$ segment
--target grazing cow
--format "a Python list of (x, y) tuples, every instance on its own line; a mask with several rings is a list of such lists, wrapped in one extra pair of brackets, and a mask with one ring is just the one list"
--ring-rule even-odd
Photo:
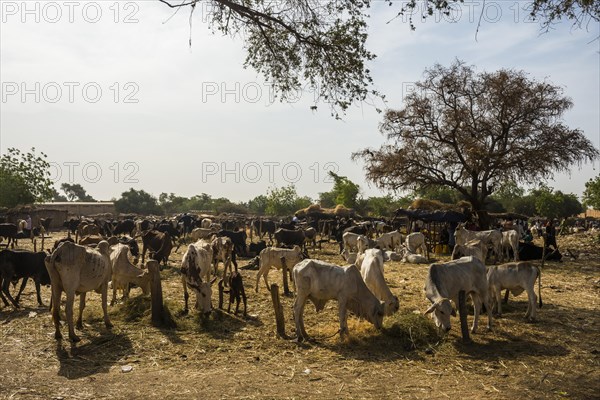
[(149, 294), (150, 288), (150, 276), (147, 270), (142, 270), (138, 268), (129, 261), (130, 247), (125, 244), (118, 243), (111, 248), (110, 258), (112, 269), (112, 287), (113, 291), (111, 305), (115, 305), (117, 288), (123, 290), (123, 298), (127, 298), (129, 295), (130, 284), (134, 284), (141, 288), (144, 295)]
[(248, 247), (248, 253), (250, 257), (257, 256), (263, 249), (267, 248), (266, 241), (262, 240), (256, 243), (250, 243)]
[(264, 281), (268, 290), (270, 290), (270, 286), (268, 283), (267, 276), (271, 268), (282, 269), (283, 267), (281, 262), (281, 258), (284, 258), (291, 280), (292, 276), (291, 270), (292, 266), (303, 260), (304, 256), (300, 247), (296, 245), (291, 249), (271, 247), (262, 250), (259, 255), (260, 259), (259, 264), (259, 269), (257, 274), (255, 291), (258, 292), (259, 281), (261, 276), (264, 278)]
[(218, 233), (214, 230), (209, 228), (194, 228), (190, 234), (190, 236), (194, 242), (195, 241), (202, 239), (208, 239), (212, 236), (217, 234)]
[(98, 244), (98, 250), (68, 242), (62, 243), (51, 255), (46, 257), (45, 263), (51, 279), (52, 295), (52, 314), (55, 327), (55, 338), (59, 339), (63, 337), (60, 331), (59, 312), (62, 291), (66, 292), (66, 314), (70, 340), (77, 343), (80, 339), (75, 333), (73, 323), (73, 304), (75, 295), (80, 293), (80, 300), (79, 317), (77, 323), (79, 329), (83, 329), (82, 316), (85, 303), (86, 292), (94, 290), (101, 293), (105, 325), (108, 329), (112, 328), (107, 311), (107, 297), (108, 283), (111, 278), (111, 265), (109, 256), (110, 250), (109, 245), (105, 240)]
[(246, 242), (247, 236), (245, 231), (238, 231), (222, 230), (217, 233), (217, 237), (226, 237), (230, 238), (234, 246), (234, 250), (237, 255), (242, 257), (247, 255)]
[(13, 249), (17, 241), (18, 228), (15, 224), (9, 223), (0, 223), (0, 238), (7, 238), (7, 242), (6, 247), (8, 248), (10, 244)]
[(212, 293), (211, 285), (216, 280), (216, 276), (212, 281), (207, 280), (203, 281), (202, 276), (209, 277), (212, 258), (212, 251), (208, 250), (206, 246), (210, 249), (210, 244), (202, 241), (189, 245), (188, 250), (184, 256), (181, 267), (183, 290), (184, 288), (184, 313), (188, 313), (188, 302), (189, 296), (187, 288), (189, 286), (196, 295), (195, 308), (200, 310), (204, 316), (208, 316), (212, 310), (212, 305), (211, 301)]
[(219, 283), (219, 290), (226, 293), (229, 293), (229, 302), (227, 312), (230, 313), (231, 311), (231, 306), (235, 300), (236, 303), (236, 308), (234, 313), (236, 316), (239, 310), (240, 302), (243, 299), (244, 307), (243, 316), (246, 317), (247, 315), (247, 299), (244, 288), (242, 276), (236, 270), (228, 277), (228, 282), (229, 290), (223, 290), (223, 279)]
[[(8, 303), (4, 295), (10, 300), (14, 307), (18, 308), (20, 296), (24, 289), (29, 278), (33, 279), (35, 284), (38, 304), (43, 305), (40, 293), (40, 285), (50, 285), (50, 278), (44, 263), (44, 260), (47, 254), (44, 252), (33, 252), (21, 250), (6, 250), (0, 251), (0, 297), (6, 306)], [(16, 282), (20, 279), (23, 279), (21, 286), (15, 298), (10, 295), (9, 288), (10, 282)]]
[(376, 244), (379, 248), (383, 250), (400, 251), (402, 244), (403, 239), (402, 234), (396, 230), (391, 232), (385, 233), (382, 232), (381, 236), (376, 239)]
[(428, 249), (425, 243), (425, 236), (420, 232), (415, 232), (410, 234), (406, 236), (405, 243), (406, 247), (410, 253), (417, 254), (417, 252), (420, 248), (422, 255), (428, 257)]
[(171, 240), (171, 238), (168, 232), (160, 232), (154, 230), (145, 232), (142, 236), (143, 249), (142, 252), (142, 263), (144, 263), (146, 251), (149, 249), (152, 254), (151, 258), (160, 262), (161, 260), (166, 265), (173, 246)]
[(447, 332), (451, 329), (450, 316), (457, 315), (450, 301), (451, 299), (458, 308), (458, 298), (460, 290), (465, 292), (465, 298), (470, 295), (474, 304), (474, 319), (471, 332), (476, 333), (482, 302), (485, 304), (488, 315), (488, 329), (492, 328), (492, 310), (488, 294), (488, 286), (485, 265), (478, 259), (474, 257), (464, 257), (460, 259), (438, 264), (431, 264), (428, 273), (425, 286), (426, 297), (432, 304), (424, 314), (432, 313), (433, 318), (436, 325)]
[(539, 307), (542, 308), (541, 285), (541, 272), (539, 268), (527, 262), (512, 262), (495, 266), (488, 267), (487, 277), (489, 288), (493, 301), (497, 306), (498, 315), (502, 315), (501, 302), (501, 291), (506, 289), (510, 290), (515, 297), (526, 290), (528, 297), (528, 306), (525, 318), (531, 320), (536, 320), (536, 295), (534, 290), (535, 282), (539, 277), (538, 289), (539, 295)]
[(455, 243), (462, 245), (471, 240), (478, 239), (482, 241), (485, 245), (489, 247), (491, 246), (495, 255), (495, 263), (502, 257), (501, 247), (502, 241), (502, 233), (496, 230), (478, 231), (472, 231), (465, 229), (464, 224), (459, 224), (455, 231)]
[(275, 242), (277, 247), (288, 246), (292, 246), (296, 245), (305, 248), (305, 236), (304, 231), (300, 230), (292, 230), (281, 228), (274, 233)]
[(501, 243), (502, 251), (502, 259), (506, 254), (506, 259), (510, 259), (510, 248), (513, 252), (513, 261), (519, 261), (519, 233), (515, 230), (502, 231), (502, 239)]
[(453, 260), (458, 259), (462, 257), (468, 256), (472, 256), (480, 260), (485, 264), (488, 249), (486, 244), (482, 241), (478, 239), (469, 241), (463, 245), (457, 244), (454, 246), (451, 258)]
[(393, 295), (386, 282), (384, 276), (384, 265), (385, 253), (379, 249), (367, 249), (360, 268), (362, 277), (370, 291), (380, 300), (384, 302), (384, 315), (391, 315), (399, 310), (399, 302), (398, 297)]
[[(218, 266), (219, 262), (223, 262), (224, 266), (223, 278), (224, 282), (228, 282), (227, 276), (227, 272), (232, 273), (232, 266), (233, 242), (227, 237), (218, 237), (213, 239), (211, 243), (213, 255), (212, 260), (214, 267), (214, 275), (217, 276)], [(237, 272), (237, 264), (235, 261), (235, 269)]]
[[(126, 220), (119, 221), (112, 232), (113, 235), (119, 235), (126, 234), (133, 237), (133, 233), (136, 228), (136, 223), (131, 219), (124, 219)], [(140, 229), (141, 227), (141, 222), (140, 224)]]
[(363, 253), (367, 249), (369, 245), (369, 241), (367, 237), (363, 235), (357, 234), (350, 232), (345, 232), (342, 237), (343, 243), (343, 248), (351, 251), (354, 250), (359, 253)]
[(294, 317), (298, 342), (309, 338), (304, 326), (303, 315), (305, 305), (308, 299), (314, 304), (317, 312), (322, 311), (328, 300), (338, 300), (338, 312), (340, 323), (340, 334), (342, 338), (348, 333), (347, 318), (348, 309), (360, 318), (365, 318), (374, 325), (377, 329), (381, 329), (384, 315), (384, 303), (379, 301), (368, 288), (364, 282), (358, 268), (354, 265), (341, 267), (318, 260), (306, 259), (295, 265), (293, 269), (293, 279), (297, 289), (296, 298), (294, 302)]

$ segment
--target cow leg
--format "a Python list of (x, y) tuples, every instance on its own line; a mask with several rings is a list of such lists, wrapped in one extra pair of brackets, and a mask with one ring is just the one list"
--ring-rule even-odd
[(110, 306), (114, 306), (114, 305), (116, 302), (117, 284), (117, 283), (113, 276), (112, 283), (112, 298), (110, 304)]
[(505, 291), (505, 295), (503, 301), (504, 304), (507, 304), (508, 302), (509, 296), (509, 292), (510, 292), (507, 288)]
[(62, 335), (60, 331), (60, 314), (59, 316), (61, 297), (62, 291), (55, 286), (57, 285), (51, 285), (51, 292), (52, 293), (51, 300), (51, 304), (50, 309), (51, 307), (52, 316), (55, 327), (55, 339), (61, 339)]
[(338, 310), (340, 325), (340, 337), (343, 339), (347, 334), (348, 336), (347, 316), (346, 301), (342, 299), (339, 299), (339, 306)]
[(184, 308), (183, 313), (186, 314), (187, 314), (189, 310), (188, 307), (189, 294), (187, 288), (186, 278), (185, 275), (182, 275), (182, 280), (184, 295)]
[(528, 320), (532, 321), (536, 319), (536, 307), (537, 297), (533, 288), (533, 286), (532, 286), (527, 289), (528, 299), (528, 306), (527, 311), (525, 316)]
[(495, 300), (497, 307), (497, 312), (498, 316), (500, 316), (502, 315), (502, 311), (501, 307), (502, 299), (501, 290), (498, 290), (494, 291)]
[[(27, 277), (24, 277), (21, 284), (20, 288), (15, 298), (16, 303), (19, 303), (20, 297), (23, 291), (26, 286), (28, 279)], [(36, 288), (38, 287), (36, 284)], [(38, 292), (39, 294), (39, 289)]]
[(35, 282), (36, 291), (36, 295), (39, 307), (40, 306), (44, 306), (44, 305), (41, 298), (41, 286), (39, 282)]
[(308, 335), (305, 330), (303, 318), (303, 314), (305, 305), (306, 304), (307, 296), (297, 296), (294, 302), (294, 317), (296, 328), (297, 340), (300, 342), (304, 340), (308, 340), (310, 339)]
[(481, 299), (479, 295), (475, 294), (474, 294), (470, 297), (472, 297), (474, 308), (474, 318), (471, 330), (471, 333), (476, 333), (478, 325), (479, 313), (480, 315), (481, 307)]
[(485, 305), (487, 308), (488, 321), (487, 330), (491, 332), (493, 325), (493, 320), (492, 303), (488, 291), (488, 294), (484, 294), (483, 301)]
[(80, 294), (80, 299), (79, 314), (76, 326), (79, 330), (83, 330), (83, 326), (82, 319), (83, 311), (85, 307), (86, 294), (85, 292)]
[(4, 279), (2, 283), (2, 291), (15, 308), (18, 309), (19, 307), (18, 303), (15, 300), (11, 295), (9, 291), (10, 280), (8, 279)]
[[(241, 287), (240, 288), (240, 292), (244, 306), (243, 316), (246, 317), (247, 315), (247, 298), (245, 292), (245, 290), (242, 283)], [(237, 310), (236, 308), (236, 312), (237, 314)]]
[(101, 299), (105, 325), (107, 329), (112, 329), (113, 325), (110, 321), (108, 315), (107, 307), (108, 287), (108, 283), (106, 282), (102, 285), (101, 290)]
[[(66, 304), (65, 309), (69, 333), (69, 337), (72, 342), (78, 342), (81, 340), (75, 333), (73, 323), (73, 306), (75, 295), (74, 291), (66, 291)], [(55, 306), (56, 311), (59, 307), (59, 302), (57, 302)], [(59, 324), (58, 323), (58, 318), (55, 319), (55, 325)], [(61, 334), (58, 331), (58, 326), (57, 329), (58, 334)], [(60, 301), (60, 298), (58, 298), (57, 301)], [(80, 295), (84, 297), (84, 294)]]

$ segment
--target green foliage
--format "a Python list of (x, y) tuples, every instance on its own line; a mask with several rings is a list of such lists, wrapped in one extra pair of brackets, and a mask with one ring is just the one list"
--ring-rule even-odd
[(319, 193), (319, 203), (321, 207), (326, 208), (333, 208), (337, 205), (336, 202), (336, 196), (334, 192), (335, 191), (331, 191), (327, 192)]
[(263, 195), (260, 195), (248, 201), (248, 205), (247, 206), (250, 212), (254, 214), (260, 215), (264, 215), (267, 207), (267, 203), (268, 201), (267, 196)]
[(53, 187), (51, 190), (52, 190), (52, 201), (55, 202), (67, 202), (68, 200), (66, 196), (62, 195)]
[(122, 213), (134, 213), (147, 215), (152, 214), (158, 215), (162, 214), (162, 210), (156, 198), (143, 190), (136, 190), (130, 187), (130, 190), (122, 193), (121, 198), (114, 201), (116, 211)]
[[(515, 207), (518, 200), (524, 197), (525, 190), (521, 187), (513, 180), (509, 180), (504, 182), (496, 189), (491, 197), (493, 201), (499, 203), (504, 210), (510, 212), (516, 212)], [(532, 214), (524, 214), (527, 215), (534, 215)]]
[(531, 191), (531, 195), (535, 200), (536, 211), (537, 215), (552, 218), (566, 218), (580, 213), (585, 210), (577, 198), (577, 196), (573, 194), (565, 194), (560, 191), (553, 191), (553, 189), (545, 185), (540, 185), (540, 187)]
[(364, 215), (380, 217), (391, 217), (398, 208), (406, 208), (411, 204), (414, 199), (412, 196), (408, 196), (396, 198), (390, 195), (379, 197), (370, 197), (365, 200), (365, 205), (361, 207), (357, 207), (357, 211), (360, 215)]
[(418, 197), (429, 200), (436, 200), (448, 204), (455, 204), (463, 199), (462, 195), (456, 190), (452, 188), (443, 186), (431, 186), (433, 187), (421, 188), (414, 191), (414, 197), (417, 198)]
[(73, 184), (63, 183), (61, 185), (61, 189), (65, 194), (68, 201), (92, 202), (96, 201), (92, 196), (87, 194), (85, 189), (79, 184)]
[(349, 208), (356, 208), (358, 198), (360, 191), (360, 187), (346, 177), (338, 175), (330, 170), (329, 175), (334, 181), (334, 185), (331, 196), (335, 202), (334, 206), (339, 204)]
[(27, 204), (35, 202), (42, 202), (51, 199), (53, 194), (53, 188), (51, 180), (49, 178), (50, 174), (49, 170), (50, 164), (46, 161), (47, 155), (42, 152), (38, 156), (32, 146), (30, 153), (22, 153), (19, 149), (13, 148), (8, 148), (6, 153), (0, 157), (0, 207), (14, 207), (20, 204)]
[(513, 209), (508, 211), (511, 211), (531, 217), (535, 216), (537, 212), (536, 211), (536, 201), (535, 197), (531, 195), (528, 195), (514, 200), (513, 205)]
[(600, 175), (586, 182), (584, 191), (583, 196), (584, 206), (592, 207), (597, 210), (600, 210)]
[(266, 214), (270, 215), (285, 216), (294, 214), (299, 209), (308, 207), (313, 201), (307, 197), (299, 197), (293, 184), (279, 188), (272, 188), (268, 191), (267, 198), (267, 205), (265, 210)]

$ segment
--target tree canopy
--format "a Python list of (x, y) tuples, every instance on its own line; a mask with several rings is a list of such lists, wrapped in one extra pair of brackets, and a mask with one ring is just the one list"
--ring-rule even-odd
[(77, 184), (61, 183), (61, 189), (65, 194), (68, 201), (73, 201), (92, 202), (96, 201), (92, 196), (87, 194), (85, 189), (83, 188), (81, 184)]
[(160, 207), (156, 198), (143, 190), (136, 190), (130, 187), (130, 190), (122, 193), (121, 198), (114, 201), (116, 211), (122, 213), (135, 213), (148, 215), (153, 214), (158, 215), (162, 214), (162, 210)]
[[(417, 89), (405, 96), (403, 109), (386, 111), (380, 130), (388, 139), (387, 143), (375, 150), (368, 148), (353, 154), (353, 159), (364, 159), (367, 179), (385, 189), (400, 190), (446, 186), (459, 192), (472, 206), (475, 211), (483, 210), (488, 197), (507, 181), (533, 184), (552, 177), (555, 172), (569, 171), (572, 166), (596, 159), (600, 153), (579, 129), (570, 129), (562, 120), (563, 113), (573, 106), (571, 99), (564, 96), (561, 88), (546, 81), (540, 82), (529, 78), (526, 72), (502, 69), (498, 71), (477, 73), (474, 68), (457, 60), (449, 67), (437, 65), (425, 71), (423, 80), (415, 84)], [(480, 225), (486, 225), (485, 214), (481, 214)]]
[[(243, 67), (251, 67), (260, 73), (273, 85), (274, 93), (283, 100), (296, 97), (298, 91), (308, 86), (316, 95), (316, 101), (322, 100), (330, 104), (333, 114), (337, 117), (351, 105), (380, 95), (373, 87), (371, 74), (367, 64), (376, 56), (366, 48), (367, 30), (371, 0), (278, 0), (208, 0), (202, 3), (198, 0), (159, 0), (172, 8), (191, 7), (190, 24), (196, 6), (203, 3), (202, 17), (213, 31), (233, 37), (242, 37), (245, 43), (246, 57)], [(600, 21), (600, 6), (597, 0), (532, 0), (530, 9), (532, 18), (540, 20), (542, 28), (547, 30), (553, 24), (563, 19), (571, 20), (575, 26), (583, 26), (589, 21)], [(409, 15), (410, 27), (414, 29), (412, 18), (420, 9), (418, 18), (426, 18), (440, 13), (448, 15), (464, 0), (410, 0), (406, 2), (387, 2), (393, 15)]]
[(307, 197), (302, 197), (298, 196), (295, 186), (292, 183), (291, 185), (279, 188), (271, 188), (267, 193), (266, 214), (280, 216), (293, 215), (298, 210), (307, 207), (312, 204), (312, 200)]
[(41, 152), (40, 155), (36, 154), (35, 148), (31, 148), (31, 152), (23, 153), (18, 149), (14, 148), (8, 148), (6, 153), (0, 157), (0, 207), (12, 207), (22, 204), (26, 204), (45, 201), (51, 199), (53, 195), (53, 188), (49, 170), (50, 164), (46, 161), (47, 155)]
[(593, 207), (593, 208), (600, 211), (600, 175), (595, 178), (588, 181), (585, 185), (585, 190), (583, 196), (584, 205)]

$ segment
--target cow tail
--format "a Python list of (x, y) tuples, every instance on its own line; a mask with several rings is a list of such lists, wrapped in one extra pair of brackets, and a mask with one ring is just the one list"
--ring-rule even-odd
[(542, 308), (543, 304), (542, 300), (541, 287), (541, 270), (538, 266), (537, 271), (538, 269), (538, 284), (539, 302), (539, 308)]

